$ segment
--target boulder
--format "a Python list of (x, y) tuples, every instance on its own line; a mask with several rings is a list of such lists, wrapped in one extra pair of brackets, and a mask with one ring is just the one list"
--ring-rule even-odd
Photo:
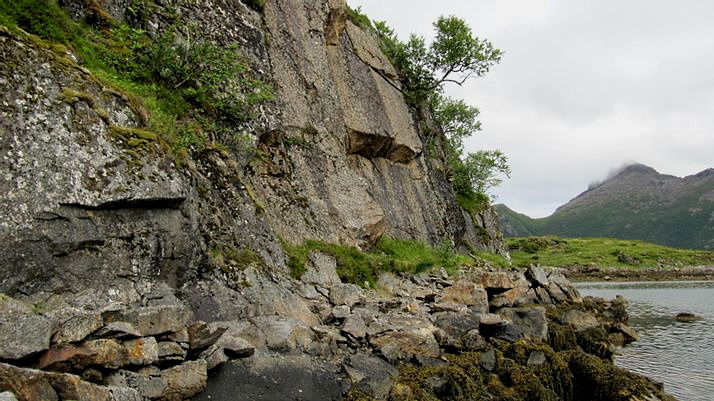
[(252, 356), (256, 349), (247, 341), (239, 336), (233, 331), (227, 331), (213, 344), (207, 349), (200, 354), (200, 357), (206, 360), (207, 364), (207, 369), (211, 370), (228, 361), (234, 359), (244, 358)]
[(398, 361), (402, 361), (409, 360), (415, 357), (435, 358), (440, 355), (440, 351), (439, 346), (434, 336), (436, 328), (432, 323), (425, 319), (417, 317), (404, 315), (389, 315), (384, 325), (389, 331), (369, 337), (370, 344), (386, 358), (389, 362), (394, 363)]
[(194, 396), (206, 388), (207, 380), (207, 364), (205, 360), (192, 361), (161, 371), (161, 378), (166, 385), (161, 395), (161, 400), (172, 401), (180, 401)]
[(113, 322), (103, 326), (93, 334), (91, 338), (114, 338), (119, 339), (136, 338), (141, 337), (141, 333), (130, 323), (126, 322)]
[(50, 345), (50, 341), (53, 331), (53, 324), (51, 320), (43, 316), (33, 313), (6, 313), (0, 315), (0, 360), (16, 360), (48, 349)]
[(496, 364), (496, 358), (495, 351), (492, 347), (489, 351), (484, 352), (479, 355), (479, 364), (484, 370), (491, 371), (495, 368)]
[(123, 346), (126, 350), (127, 359), (126, 360), (126, 365), (132, 365), (141, 366), (153, 364), (159, 360), (159, 354), (157, 340), (153, 337), (142, 338), (123, 342)]
[(81, 344), (82, 349), (87, 350), (88, 355), (80, 359), (76, 364), (78, 368), (84, 368), (90, 366), (99, 366), (110, 369), (119, 369), (127, 364), (129, 356), (126, 348), (115, 339), (100, 339), (87, 341)]
[(440, 302), (465, 305), (476, 312), (479, 313), (488, 311), (488, 296), (484, 287), (468, 280), (459, 280), (454, 283), (453, 286), (446, 288), (443, 292)]
[(336, 271), (336, 262), (335, 258), (329, 255), (318, 252), (312, 252), (308, 255), (309, 259), (309, 263), (305, 272), (300, 279), (304, 282), (320, 287), (329, 289), (342, 283)]
[(505, 291), (517, 287), (517, 281), (513, 279), (513, 277), (506, 272), (485, 272), (481, 274), (481, 283), (484, 288), (488, 290), (493, 290), (494, 292)]
[(687, 323), (694, 322), (701, 320), (702, 318), (694, 314), (686, 312), (682, 312), (684, 313), (679, 313), (675, 316), (675, 320), (679, 322), (683, 322)]
[(346, 318), (344, 323), (341, 328), (342, 332), (351, 336), (356, 339), (360, 339), (365, 337), (367, 332), (367, 326), (365, 323), (363, 318), (358, 314), (353, 314)]
[(206, 322), (198, 321), (187, 327), (187, 331), (190, 349), (194, 350), (207, 348), (213, 344), (223, 335), (227, 328), (218, 328), (212, 331)]
[(165, 333), (178, 331), (186, 327), (191, 321), (193, 317), (191, 310), (183, 305), (160, 305), (152, 306), (140, 307), (106, 313), (104, 317), (105, 323), (120, 322), (130, 323), (138, 332), (142, 336), (151, 336)]
[(136, 372), (124, 370), (119, 370), (108, 375), (106, 382), (110, 385), (121, 387), (131, 388), (137, 392), (143, 397), (147, 399), (157, 399), (163, 395), (167, 385), (158, 371), (151, 371), (147, 370), (140, 372)]
[(534, 284), (533, 287), (548, 287), (550, 283), (549, 282), (547, 275), (543, 269), (535, 266), (531, 266), (527, 269), (525, 274), (529, 281)]
[(345, 360), (343, 366), (353, 386), (357, 387), (365, 393), (377, 400), (385, 400), (389, 395), (393, 384), (393, 380), (399, 376), (398, 370), (393, 366), (380, 358), (362, 353), (358, 353), (350, 356)]
[(546, 341), (548, 337), (548, 329), (545, 308), (540, 306), (538, 307), (503, 308), (497, 313), (509, 321), (527, 336), (531, 336)]
[(600, 326), (600, 324), (596, 318), (590, 314), (579, 310), (570, 310), (565, 313), (562, 318), (563, 322), (572, 326), (575, 330), (579, 332), (583, 331)]
[(158, 355), (160, 360), (165, 361), (180, 361), (185, 358), (187, 353), (185, 349), (179, 344), (175, 342), (171, 341), (162, 341), (158, 343)]
[(530, 367), (531, 366), (540, 366), (546, 363), (547, 361), (545, 353), (542, 351), (532, 351), (529, 355), (526, 365)]
[(622, 323), (616, 323), (612, 328), (618, 333), (622, 333), (624, 340), (624, 345), (639, 340), (640, 338), (639, 334), (632, 328)]
[(103, 326), (103, 321), (99, 312), (91, 311), (87, 311), (75, 308), (61, 308), (46, 313), (45, 316), (54, 321), (55, 331), (52, 337), (52, 343), (65, 343), (78, 342), (83, 340)]
[(338, 306), (343, 305), (350, 307), (350, 308), (359, 303), (364, 303), (365, 299), (362, 289), (354, 284), (342, 284), (331, 287), (330, 292), (330, 302), (334, 305)]

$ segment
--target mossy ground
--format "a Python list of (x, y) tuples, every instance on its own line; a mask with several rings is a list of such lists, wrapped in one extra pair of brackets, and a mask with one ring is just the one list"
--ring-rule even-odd
[[(179, 156), (208, 147), (220, 146), (216, 141), (228, 134), (229, 128), (254, 118), (254, 107), (272, 99), (272, 92), (268, 85), (259, 80), (239, 54), (238, 49), (219, 47), (209, 42), (198, 42), (193, 48), (183, 49), (174, 47), (172, 31), (151, 38), (138, 25), (132, 26), (116, 21), (93, 2), (88, 2), (90, 14), (83, 22), (74, 22), (54, 0), (14, 0), (0, 2), (0, 25), (8, 27), (11, 32), (23, 35), (28, 32), (34, 42), (57, 53), (58, 59), (70, 65), (82, 66), (106, 87), (115, 90), (128, 100), (141, 120), (142, 130), (158, 133), (167, 149)], [(193, 75), (196, 68), (185, 68), (183, 64), (198, 56), (215, 61), (200, 77)], [(230, 97), (221, 92), (227, 77), (236, 77), (242, 96)], [(93, 104), (94, 98), (68, 88), (62, 95), (69, 103), (83, 100)], [(154, 62), (160, 54), (168, 60), (178, 60), (175, 64)], [(254, 1), (250, 5), (262, 9), (262, 1)], [(77, 57), (77, 64), (66, 55), (69, 51)], [(238, 103), (229, 99), (242, 99)], [(181, 80), (178, 85), (172, 80)], [(133, 3), (146, 3), (138, 0)]]
[(621, 240), (606, 238), (561, 238), (553, 236), (513, 238), (507, 239), (507, 244), (512, 256), (513, 264), (517, 266), (526, 266), (533, 264), (556, 267), (569, 267), (573, 266), (627, 269), (635, 269), (659, 267), (675, 267), (709, 265), (714, 265), (714, 252), (667, 247), (636, 240)]
[(500, 256), (487, 253), (465, 254), (457, 252), (449, 244), (444, 244), (438, 247), (432, 247), (420, 241), (392, 239), (384, 236), (377, 243), (372, 250), (365, 252), (354, 247), (337, 244), (329, 244), (317, 241), (307, 241), (301, 245), (295, 246), (282, 241), (282, 245), (288, 256), (288, 263), (293, 277), (300, 278), (305, 271), (308, 260), (308, 256), (311, 251), (317, 251), (334, 256), (337, 262), (337, 272), (343, 282), (353, 283), (365, 287), (373, 287), (381, 272), (404, 273), (418, 274), (440, 268), (444, 268), (451, 275), (463, 267), (476, 266), (502, 259)]

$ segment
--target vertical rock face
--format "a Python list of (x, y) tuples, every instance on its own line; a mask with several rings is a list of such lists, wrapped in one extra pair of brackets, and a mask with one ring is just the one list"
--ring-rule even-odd
[[(381, 53), (375, 39), (346, 19), (344, 1), (268, 1), (265, 10), (265, 25), (270, 38), (269, 54), (281, 120), (272, 135), (277, 139), (265, 144), (274, 168), (267, 168), (252, 180), (262, 197), (271, 200), (267, 210), (272, 226), (285, 237), (294, 241), (311, 238), (362, 245), (375, 240), (384, 233), (394, 237), (419, 239), (433, 243), (448, 240), (478, 244), (481, 240), (466, 228), (472, 224), (456, 205), (450, 186), (444, 175), (437, 172), (433, 161), (422, 153), (423, 144), (411, 114), (400, 92), (395, 70)], [(280, 142), (297, 135), (305, 142), (305, 146), (286, 149)]]

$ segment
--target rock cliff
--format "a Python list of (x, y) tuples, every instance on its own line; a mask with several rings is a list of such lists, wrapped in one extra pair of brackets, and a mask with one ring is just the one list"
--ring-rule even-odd
[[(250, 1), (250, 7), (238, 0), (132, 2), (121, 0), (63, 0), (58, 3), (77, 21), (132, 21), (138, 3), (148, 5), (142, 23), (151, 36), (176, 24), (189, 23), (221, 45), (238, 44), (256, 71), (275, 88), (275, 100), (263, 106), (257, 118), (218, 138), (227, 148), (209, 148), (177, 159), (157, 132), (145, 130), (147, 116), (141, 102), (85, 67), (74, 51), (16, 29), (0, 28), (0, 190), (0, 391), (11, 391), (19, 400), (128, 400), (235, 399), (235, 393), (250, 399), (338, 399), (346, 397), (413, 399), (422, 387), (410, 386), (407, 374), (394, 367), (402, 363), (426, 366), (442, 365), (448, 353), (483, 353), (485, 366), (494, 369), (506, 359), (488, 341), (550, 341), (546, 308), (531, 304), (581, 303), (578, 293), (558, 274), (473, 271), (451, 278), (440, 272), (412, 277), (381, 276), (376, 291), (341, 282), (333, 256), (312, 252), (301, 280), (290, 276), (284, 243), (300, 244), (309, 239), (368, 248), (383, 236), (486, 250), (506, 254), (492, 209), (473, 217), (459, 207), (440, 161), (424, 155), (420, 124), (402, 98), (394, 69), (381, 53), (373, 37), (348, 20), (343, 0)], [(243, 153), (236, 134), (248, 137), (254, 158)], [(660, 395), (643, 378), (641, 390), (627, 395)], [(605, 358), (608, 342), (601, 338), (592, 345)], [(431, 392), (452, 391), (437, 382)], [(556, 360), (591, 365), (573, 357)], [(576, 352), (577, 345), (568, 342), (562, 349)], [(391, 385), (396, 377), (404, 377), (401, 387)]]

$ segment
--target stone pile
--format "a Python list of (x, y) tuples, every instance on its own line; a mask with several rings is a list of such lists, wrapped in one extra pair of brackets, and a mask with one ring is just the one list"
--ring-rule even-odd
[[(375, 288), (366, 290), (352, 284), (342, 283), (336, 272), (336, 261), (328, 255), (312, 252), (308, 269), (302, 280), (293, 282), (300, 313), (247, 316), (239, 319), (206, 323), (194, 320), (193, 312), (169, 290), (136, 304), (112, 303), (98, 309), (83, 309), (61, 304), (42, 308), (3, 296), (0, 306), (0, 378), (0, 391), (10, 391), (21, 401), (48, 400), (105, 400), (109, 401), (182, 400), (195, 396), (208, 387), (213, 400), (229, 399), (242, 383), (232, 381), (225, 397), (210, 392), (213, 375), (219, 378), (231, 369), (214, 369), (231, 360), (245, 360), (246, 372), (275, 381), (295, 373), (323, 367), (326, 382), (343, 382), (342, 388), (331, 385), (334, 395), (323, 399), (337, 399), (348, 387), (364, 387), (375, 399), (384, 399), (391, 393), (392, 379), (400, 373), (393, 367), (402, 362), (426, 366), (445, 362), (444, 355), (475, 351), (484, 354), (483, 366), (488, 366), (494, 340), (512, 342), (528, 338), (546, 342), (549, 338), (549, 312), (556, 304), (572, 306), (558, 321), (578, 332), (596, 328), (622, 337), (621, 344), (637, 337), (624, 323), (622, 299), (606, 304), (583, 298), (561, 274), (532, 267), (524, 271), (485, 269), (465, 270), (450, 276), (442, 270), (414, 275), (381, 274)], [(272, 291), (261, 291), (251, 300), (256, 304), (268, 304)], [(538, 364), (543, 355), (532, 355), (532, 364)], [(284, 371), (269, 370), (282, 364)]]
[(143, 306), (110, 305), (100, 310), (84, 310), (68, 307), (42, 311), (38, 307), (4, 296), (0, 296), (0, 366), (0, 391), (7, 391), (22, 401), (86, 400), (96, 401), (183, 400), (205, 389), (208, 370), (229, 359), (250, 356), (255, 350), (245, 342), (224, 336), (225, 330), (211, 330), (205, 322), (193, 321), (192, 311), (179, 302), (163, 305)]

